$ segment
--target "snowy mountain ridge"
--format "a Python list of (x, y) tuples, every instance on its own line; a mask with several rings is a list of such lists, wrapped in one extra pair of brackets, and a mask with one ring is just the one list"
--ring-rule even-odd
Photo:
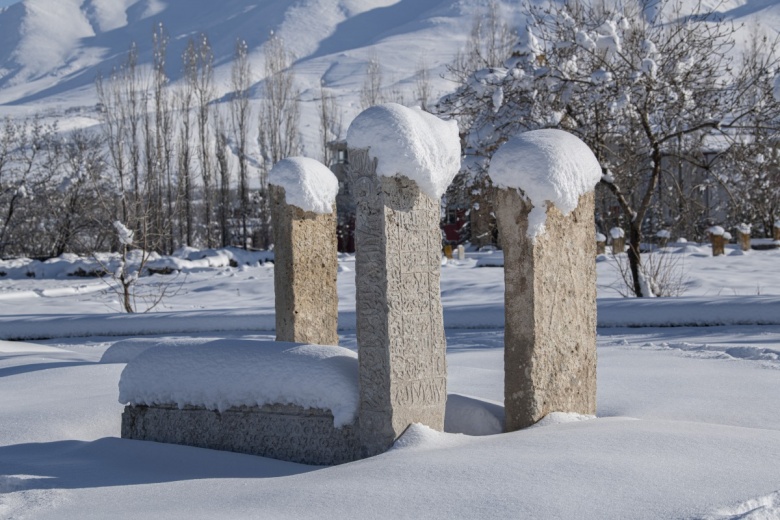
[[(162, 24), (170, 38), (166, 69), (173, 82), (182, 76), (181, 56), (189, 39), (206, 33), (214, 51), (218, 96), (229, 92), (230, 65), (237, 39), (246, 40), (255, 82), (262, 80), (263, 45), (272, 33), (281, 37), (296, 59), (294, 68), (304, 104), (302, 123), (304, 136), (316, 133), (316, 108), (312, 102), (319, 97), (321, 83), (336, 94), (347, 124), (359, 111), (359, 95), (369, 60), (376, 59), (381, 65), (384, 90), (408, 94), (408, 103), (420, 66), (428, 67), (434, 96), (453, 90), (454, 84), (443, 77), (456, 52), (463, 50), (475, 17), (484, 12), (491, 0), (224, 0), (216, 3), (211, 0), (25, 0), (0, 10), (0, 115), (23, 116), (42, 111), (72, 121), (63, 123), (63, 128), (96, 125), (94, 81), (99, 74), (108, 75), (112, 69), (122, 63), (132, 42), (138, 45), (140, 65), (152, 62), (152, 32)], [(727, 19), (746, 23), (747, 32), (755, 29), (758, 19), (765, 31), (775, 35), (780, 24), (780, 3), (764, 0), (727, 0), (712, 6)], [(521, 2), (504, 0), (500, 2), (504, 18), (510, 26), (520, 27), (523, 21)], [(61, 116), (80, 112), (81, 118)]]
[(210, 0), (25, 0), (0, 11), (0, 115), (28, 112), (36, 108), (94, 106), (94, 80), (98, 74), (108, 75), (114, 67), (122, 63), (132, 42), (138, 44), (140, 64), (149, 64), (152, 59), (152, 32), (161, 24), (169, 36), (167, 72), (174, 82), (182, 76), (181, 56), (189, 39), (206, 33), (215, 54), (216, 82), (222, 95), (228, 90), (230, 64), (237, 39), (247, 40), (254, 79), (260, 81), (263, 68), (262, 46), (272, 33), (280, 36), (296, 59), (295, 70), (304, 101), (313, 98), (321, 83), (346, 97), (343, 104), (352, 105), (362, 84), (367, 61), (374, 56), (382, 63), (385, 85), (411, 81), (420, 63), (424, 62), (432, 69), (434, 81), (465, 42), (473, 16), (488, 2), (481, 0), (228, 0), (217, 3)]

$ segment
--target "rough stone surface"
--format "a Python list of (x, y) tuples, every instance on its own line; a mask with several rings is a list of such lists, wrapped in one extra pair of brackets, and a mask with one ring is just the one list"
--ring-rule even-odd
[(528, 215), (531, 207), (516, 190), (497, 190), (497, 218), (504, 251), (505, 289), (505, 391), (506, 431), (512, 431), (527, 427), (554, 411), (596, 414), (596, 296), (595, 247), (593, 235), (594, 194), (590, 193), (581, 197), (577, 209), (565, 217), (553, 206), (548, 206), (545, 232), (533, 241), (527, 237)]
[(617, 238), (613, 238), (612, 245), (612, 254), (625, 253), (625, 237), (621, 237)]
[(773, 237), (775, 241), (780, 241), (780, 226), (777, 226), (777, 225), (773, 227)]
[(723, 235), (718, 235), (710, 234), (710, 236), (712, 251), (713, 256), (720, 256), (725, 254), (725, 248), (726, 240)]
[(751, 248), (751, 237), (750, 233), (742, 233), (738, 229), (736, 233), (737, 237), (737, 243), (739, 244), (742, 251), (749, 251)]
[(177, 444), (257, 455), (304, 464), (325, 465), (338, 464), (356, 460), (360, 454), (356, 426), (352, 425), (336, 429), (333, 425), (333, 417), (329, 410), (307, 409), (291, 405), (271, 405), (260, 407), (239, 407), (220, 412), (198, 407), (186, 407), (180, 410), (174, 405), (162, 406), (126, 406), (122, 417), (121, 438)]
[(272, 186), (272, 212), (275, 256), (274, 279), (277, 341), (282, 341), (329, 345), (338, 345), (337, 327), (338, 321), (336, 217), (335, 213), (319, 215), (285, 203), (284, 188)]
[(365, 149), (350, 149), (350, 176), (357, 205), (356, 238), (357, 243), (356, 264), (357, 330), (360, 370), (359, 375), (360, 398), (359, 420), (362, 455), (369, 456), (386, 451), (411, 423), (421, 423), (438, 430), (443, 429), (446, 400), (446, 349), (440, 293), (441, 238), (439, 227), (439, 203), (424, 195), (414, 182), (405, 177), (377, 177), (376, 162), (370, 159)]
[(597, 241), (596, 244), (596, 254), (599, 255), (605, 254), (606, 250), (606, 241)]

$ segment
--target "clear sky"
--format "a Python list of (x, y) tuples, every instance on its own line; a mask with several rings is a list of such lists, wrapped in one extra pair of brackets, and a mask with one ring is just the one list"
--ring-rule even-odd
[(22, 0), (0, 0), (0, 7), (4, 7), (18, 2)]

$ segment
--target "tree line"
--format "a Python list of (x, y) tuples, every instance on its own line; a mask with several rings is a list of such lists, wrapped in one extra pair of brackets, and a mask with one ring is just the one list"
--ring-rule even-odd
[[(153, 59), (150, 67), (139, 64), (137, 44), (132, 44), (122, 65), (96, 80), (97, 109), (101, 122), (98, 128), (66, 132), (37, 116), (20, 122), (7, 118), (0, 129), (0, 257), (19, 256), (50, 257), (69, 252), (119, 251), (125, 246), (116, 234), (115, 221), (133, 232), (133, 246), (166, 254), (184, 246), (264, 248), (271, 246), (270, 209), (267, 181), (268, 170), (281, 158), (301, 153), (299, 94), (290, 68), (292, 57), (279, 37), (272, 35), (264, 47), (263, 83), (256, 87), (246, 42), (237, 41), (231, 67), (229, 93), (218, 100), (214, 74), (214, 54), (206, 34), (190, 40), (181, 58), (182, 79), (174, 84), (168, 76), (167, 35), (162, 25), (152, 35)], [(320, 114), (324, 143), (337, 137), (338, 108), (332, 94), (323, 87)], [(258, 101), (252, 104), (253, 88), (258, 88)]]

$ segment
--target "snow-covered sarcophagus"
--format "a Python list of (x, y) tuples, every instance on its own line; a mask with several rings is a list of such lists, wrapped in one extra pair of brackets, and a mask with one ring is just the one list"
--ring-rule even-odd
[(266, 456), (299, 463), (325, 465), (347, 462), (358, 458), (359, 448), (355, 423), (358, 407), (357, 354), (343, 347), (246, 340), (216, 340), (200, 345), (153, 347), (140, 354), (126, 366), (119, 383), (120, 402), (128, 404), (122, 416), (121, 434), (123, 438), (178, 444)]
[(596, 291), (594, 227), (594, 188), (602, 176), (600, 165), (590, 149), (575, 136), (559, 130), (539, 130), (520, 134), (504, 143), (491, 160), (489, 174), (497, 190), (497, 218), (504, 254), (505, 278), (505, 400), (506, 430), (511, 431), (530, 426), (549, 413), (554, 411), (594, 414), (596, 410)]
[(122, 437), (171, 443), (261, 455), (307, 464), (337, 464), (357, 459), (360, 453), (357, 435), (357, 356), (351, 351), (336, 346), (300, 345), (280, 341), (307, 343), (337, 343), (337, 296), (336, 287), (337, 255), (333, 205), (338, 188), (334, 174), (315, 160), (294, 157), (279, 162), (268, 177), (274, 188), (275, 282), (277, 342), (226, 341), (175, 349), (159, 347), (146, 351), (128, 364), (120, 380), (120, 401), (127, 404), (122, 421)]
[(418, 109), (410, 109), (394, 103), (369, 108), (358, 116), (350, 126), (347, 137), (349, 152), (349, 177), (357, 205), (356, 226), (356, 269), (357, 335), (360, 369), (360, 403), (359, 420), (362, 455), (369, 456), (386, 451), (411, 423), (421, 423), (438, 430), (443, 429), (446, 400), (446, 348), (440, 292), (441, 236), (439, 225), (441, 197), (460, 167), (460, 146), (456, 123), (443, 121)]

